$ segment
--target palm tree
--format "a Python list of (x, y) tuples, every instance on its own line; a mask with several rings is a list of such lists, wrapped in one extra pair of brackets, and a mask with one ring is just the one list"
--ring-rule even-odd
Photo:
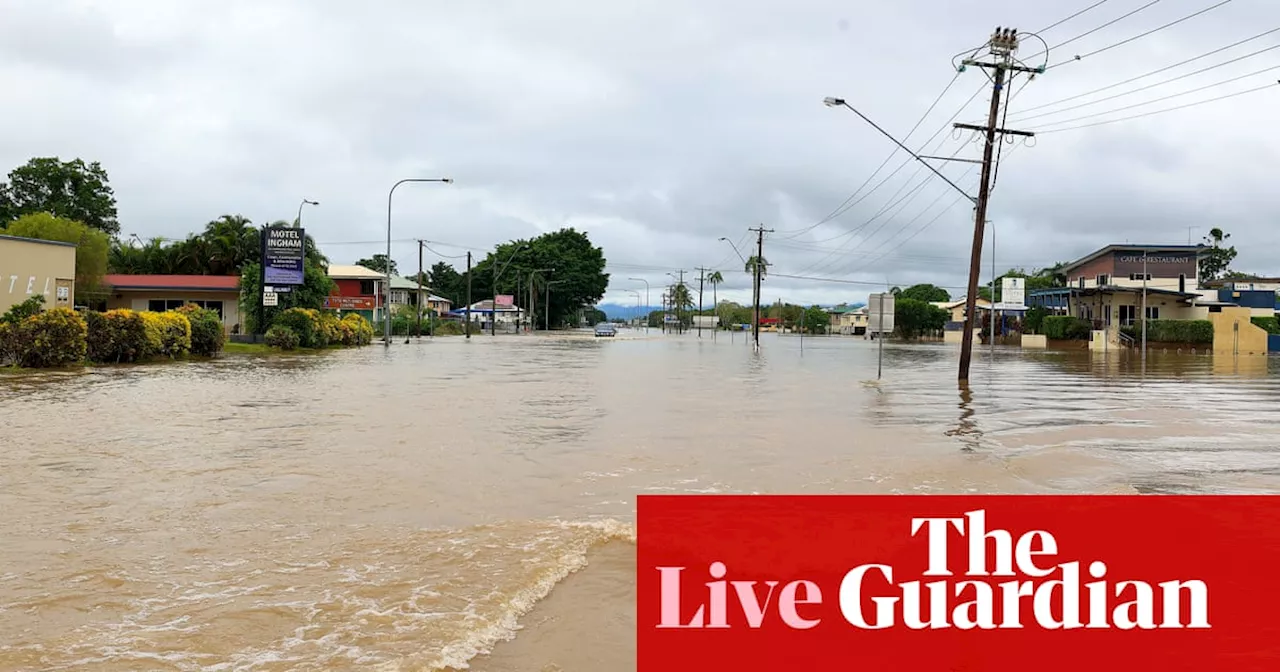
[[(719, 306), (717, 294), (717, 286), (724, 281), (722, 274), (718, 271), (714, 271), (710, 275), (706, 277), (706, 281), (713, 287), (713, 304), (715, 307), (715, 313), (718, 318), (719, 316)], [(717, 320), (717, 328), (719, 328), (719, 320)]]
[(745, 271), (748, 273), (754, 273), (758, 263), (759, 266), (759, 274), (762, 281), (766, 275), (769, 262), (765, 258), (757, 256), (752, 256), (745, 262)]

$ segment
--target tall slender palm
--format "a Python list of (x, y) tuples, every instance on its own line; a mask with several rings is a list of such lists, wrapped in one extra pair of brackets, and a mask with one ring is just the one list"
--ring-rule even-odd
[(755, 256), (753, 255), (746, 260), (745, 267), (745, 271), (748, 273), (754, 273), (756, 266), (758, 265), (760, 269), (759, 271), (760, 277), (763, 280), (767, 273), (767, 268), (769, 264), (766, 258)]
[[(724, 281), (722, 274), (718, 271), (715, 271), (706, 277), (706, 282), (712, 285), (713, 293), (713, 304), (715, 308), (715, 315), (719, 318), (720, 311), (717, 294), (717, 286)], [(716, 327), (719, 328), (720, 319), (717, 319)]]

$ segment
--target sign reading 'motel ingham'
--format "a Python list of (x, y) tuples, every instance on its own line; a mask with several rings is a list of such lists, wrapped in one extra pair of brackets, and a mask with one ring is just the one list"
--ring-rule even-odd
[(263, 280), (265, 285), (295, 286), (304, 284), (305, 232), (302, 228), (281, 228), (269, 227), (264, 229), (262, 254), (263, 264)]

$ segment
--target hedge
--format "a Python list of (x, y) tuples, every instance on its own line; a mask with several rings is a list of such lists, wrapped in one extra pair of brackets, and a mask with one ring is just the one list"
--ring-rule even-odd
[(327, 343), (322, 344), (323, 336), (323, 330), (320, 323), (319, 311), (301, 308), (290, 308), (280, 313), (275, 319), (272, 325), (288, 328), (295, 333), (298, 339), (297, 347), (310, 348), (326, 347)]
[(1049, 315), (1044, 317), (1041, 326), (1041, 333), (1049, 339), (1058, 340), (1087, 340), (1091, 338), (1092, 326), (1090, 322), (1076, 317), (1070, 316)]
[(191, 348), (191, 326), (189, 321), (184, 315), (174, 312), (142, 312), (142, 316), (146, 331), (146, 356), (175, 358), (187, 354)]
[(299, 334), (292, 328), (279, 324), (274, 324), (266, 333), (264, 339), (265, 343), (269, 346), (278, 348), (282, 350), (293, 350), (299, 347), (301, 340)]
[(340, 327), (342, 334), (342, 344), (348, 346), (360, 346), (372, 344), (374, 333), (372, 324), (358, 313), (349, 313), (341, 319)]
[[(1214, 337), (1213, 323), (1208, 320), (1184, 320), (1156, 319), (1147, 321), (1147, 341), (1159, 343), (1193, 343), (1212, 344)], [(1141, 325), (1125, 327), (1121, 330), (1136, 339), (1141, 339)]]
[(207, 357), (213, 357), (222, 351), (225, 341), (225, 335), (221, 320), (215, 311), (203, 308), (193, 304), (187, 304), (176, 312), (186, 317), (190, 325), (190, 350), (192, 354)]
[(33, 368), (66, 366), (83, 362), (85, 357), (87, 327), (84, 319), (73, 310), (66, 308), (55, 308), (26, 318), (17, 322), (6, 321), (3, 332), (0, 336), (3, 340), (6, 360), (14, 362), (20, 366)]
[(1266, 330), (1269, 334), (1280, 335), (1280, 320), (1275, 316), (1268, 316), (1266, 317), (1255, 317), (1251, 318), (1252, 323)]
[(145, 322), (141, 313), (121, 308), (104, 313), (92, 312), (87, 313), (86, 318), (88, 327), (87, 338), (87, 357), (91, 362), (104, 363), (127, 363), (142, 360), (148, 356), (148, 336)]

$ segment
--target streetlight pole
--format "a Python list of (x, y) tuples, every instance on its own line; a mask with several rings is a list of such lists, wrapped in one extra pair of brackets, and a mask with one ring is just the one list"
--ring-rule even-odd
[(311, 205), (318, 206), (320, 202), (316, 201), (312, 201), (304, 198), (301, 202), (298, 209), (298, 213), (295, 226), (298, 228), (302, 228), (301, 222), (302, 210), (305, 205)]
[(384, 294), (386, 298), (384, 305), (384, 346), (390, 347), (392, 322), (391, 315), (391, 274), (392, 197), (397, 187), (408, 182), (438, 182), (452, 185), (452, 178), (406, 178), (396, 182), (389, 190), (387, 204), (387, 223), (386, 256), (385, 262), (386, 266)]
[[(646, 310), (650, 309), (649, 296), (649, 291), (650, 287), (647, 280), (640, 278), (627, 278), (632, 281), (639, 281), (644, 283), (646, 287), (645, 298), (645, 308)], [(646, 314), (644, 323), (646, 335), (648, 332), (649, 327), (648, 324), (648, 317)]]
[[(640, 304), (641, 302), (641, 296), (638, 290), (626, 290), (626, 291), (635, 295), (637, 302), (637, 311), (638, 315), (642, 312)], [(646, 326), (647, 324), (647, 319), (646, 321)], [(646, 332), (647, 330), (647, 325), (646, 327)]]

